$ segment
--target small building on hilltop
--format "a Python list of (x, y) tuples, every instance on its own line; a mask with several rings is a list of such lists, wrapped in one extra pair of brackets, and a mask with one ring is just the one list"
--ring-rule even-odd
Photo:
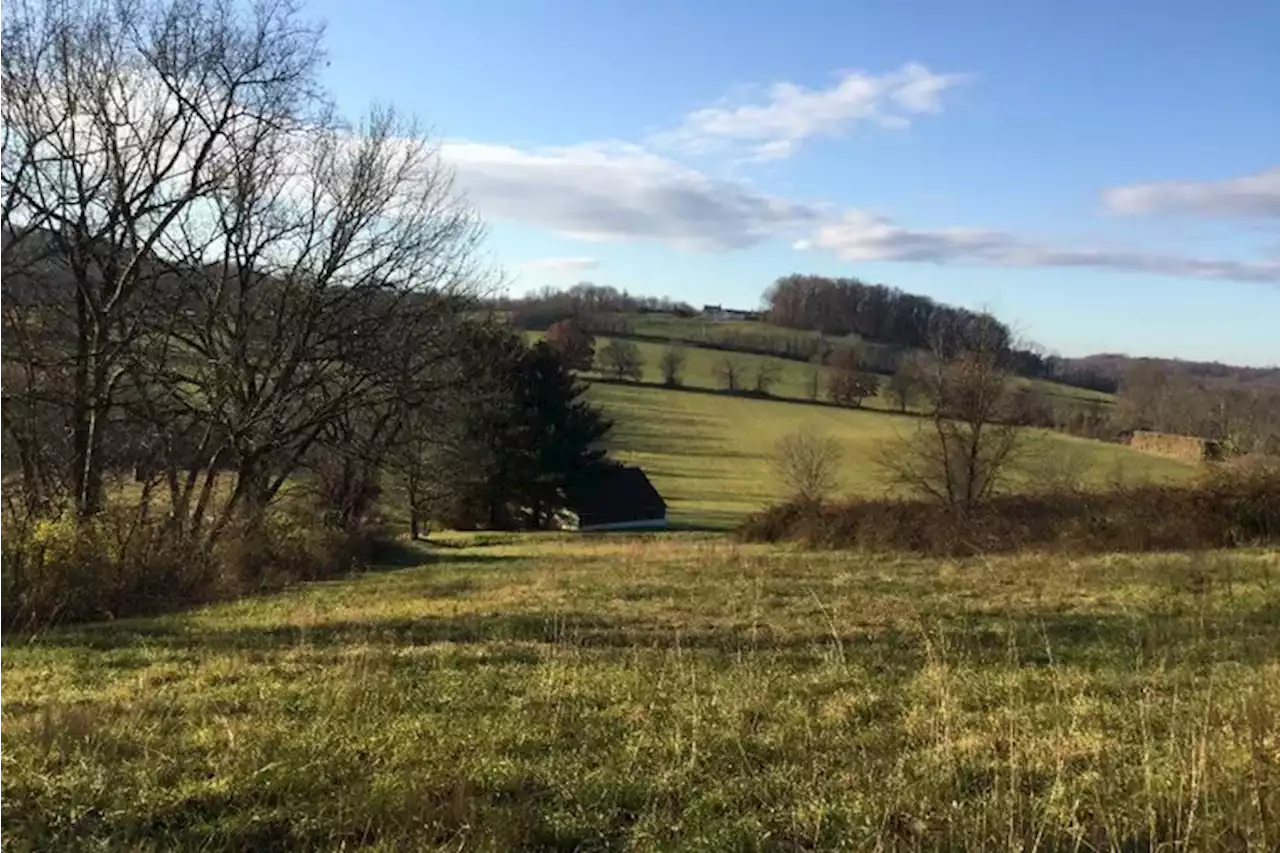
[(1210, 461), (1217, 461), (1223, 458), (1223, 450), (1220, 442), (1208, 440), (1194, 436), (1139, 430), (1133, 432), (1128, 443), (1135, 449), (1154, 454), (1191, 462)]
[(756, 321), (762, 318), (761, 312), (740, 309), (728, 308), (718, 305), (704, 304), (701, 314), (702, 319), (713, 322), (746, 321)]
[(658, 530), (667, 528), (666, 507), (665, 501), (640, 467), (617, 466), (608, 469), (595, 478), (590, 488), (577, 496), (571, 510), (576, 519), (576, 529), (583, 532), (622, 530)]

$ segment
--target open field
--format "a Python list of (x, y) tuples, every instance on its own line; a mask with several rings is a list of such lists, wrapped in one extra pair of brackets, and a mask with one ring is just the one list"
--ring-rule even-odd
[[(717, 390), (724, 388), (715, 369), (726, 357), (742, 365), (742, 372), (739, 381), (744, 389), (752, 388), (758, 371), (762, 366), (774, 371), (778, 381), (770, 388), (770, 395), (783, 399), (808, 400), (808, 381), (815, 371), (820, 375), (820, 399), (826, 400), (826, 378), (829, 370), (825, 366), (808, 364), (778, 357), (719, 350), (687, 345), (684, 349), (686, 361), (682, 374), (683, 384), (688, 387)], [(662, 382), (660, 359), (667, 346), (649, 341), (635, 341), (643, 360), (643, 382), (657, 384)], [(870, 408), (892, 409), (889, 399), (878, 396), (867, 400), (863, 403)], [(609, 336), (599, 336), (596, 345), (597, 356), (610, 340)]]
[[(858, 410), (677, 390), (641, 385), (595, 383), (589, 394), (615, 421), (612, 451), (621, 459), (643, 466), (668, 502), (673, 524), (727, 528), (769, 503), (785, 497), (770, 466), (777, 438), (808, 424), (835, 436), (844, 447), (846, 493), (853, 496), (881, 496), (887, 489), (872, 463), (881, 444), (918, 427), (914, 417), (869, 410)], [(1042, 450), (1080, 456), (1086, 481), (1101, 485), (1115, 478), (1128, 482), (1174, 480), (1194, 475), (1196, 466), (1135, 451), (1127, 446), (1086, 440), (1055, 433), (1035, 433)]]
[[(698, 317), (686, 318), (654, 313), (650, 314), (620, 315), (637, 335), (696, 342), (716, 342), (728, 335), (740, 334), (780, 342), (817, 337), (817, 332), (783, 328), (763, 321), (734, 320), (715, 322)], [(1033, 386), (1050, 395), (1068, 400), (1095, 401), (1106, 404), (1114, 402), (1114, 395), (1049, 381), (1018, 378), (1016, 384)], [(890, 346), (863, 341), (855, 335), (841, 337), (829, 337), (833, 341), (841, 341), (879, 350), (893, 350)], [(809, 366), (793, 361), (784, 361), (796, 372), (807, 370)], [(889, 408), (888, 401), (869, 401), (870, 405)], [(656, 357), (652, 362), (654, 377), (658, 375)], [(779, 396), (803, 396), (785, 393), (779, 390)]]
[[(716, 373), (716, 365), (728, 355), (743, 366), (742, 385), (751, 388), (760, 365), (768, 365), (776, 372), (777, 380), (770, 390), (771, 395), (783, 399), (808, 400), (810, 376), (816, 371), (821, 376), (819, 398), (826, 399), (827, 367), (779, 357), (723, 350), (691, 344), (685, 344), (686, 363), (683, 372), (683, 384), (693, 388), (719, 389), (723, 387)], [(716, 323), (656, 315), (635, 316), (636, 333), (677, 339), (683, 334), (692, 340), (713, 339), (717, 331), (744, 326), (751, 327), (752, 334), (766, 334), (772, 337), (804, 336), (812, 333), (781, 329), (756, 322)], [(1038, 389), (1052, 399), (1070, 403), (1095, 402), (1108, 405), (1114, 402), (1113, 395), (1047, 381), (1014, 377), (1014, 387), (1030, 386)], [(650, 340), (634, 340), (641, 353), (643, 368), (642, 381), (648, 384), (662, 383), (660, 358), (668, 345)], [(864, 402), (865, 408), (896, 412), (897, 407), (882, 391)], [(597, 354), (611, 340), (611, 336), (601, 335), (596, 338)], [(526, 332), (530, 340), (541, 339), (543, 332)]]
[(5, 850), (85, 849), (796, 850), (1274, 850), (1280, 833), (1280, 554), (1262, 551), (1063, 560), (1029, 556), (955, 562), (803, 553), (686, 534), (659, 538), (477, 537), (471, 547), (400, 557), (423, 564), (163, 618), (59, 630), (5, 645), (3, 716)]

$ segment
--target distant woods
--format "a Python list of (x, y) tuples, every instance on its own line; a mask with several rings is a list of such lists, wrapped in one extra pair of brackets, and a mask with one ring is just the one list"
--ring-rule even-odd
[(833, 279), (817, 276), (792, 275), (777, 280), (764, 294), (769, 321), (781, 327), (809, 330), (836, 337), (849, 335), (911, 349), (927, 349), (930, 345), (931, 330), (943, 325), (955, 329), (993, 325), (991, 331), (1001, 338), (1002, 346), (1011, 343), (1012, 335), (1003, 324), (996, 323), (987, 315), (941, 304), (927, 297), (911, 294), (883, 285), (870, 285), (854, 279)]
[(682, 317), (693, 317), (697, 311), (687, 303), (665, 297), (650, 297), (638, 296), (607, 286), (583, 282), (563, 290), (548, 287), (523, 297), (507, 297), (494, 300), (492, 306), (508, 313), (510, 324), (516, 328), (528, 331), (542, 331), (561, 321), (572, 318), (593, 323), (593, 331), (603, 334), (622, 330), (599, 322), (604, 316), (614, 314), (666, 313)]
[[(1018, 346), (1012, 330), (988, 314), (943, 304), (922, 295), (907, 293), (884, 284), (869, 284), (853, 278), (837, 278), (795, 274), (778, 279), (764, 293), (768, 321), (780, 327), (816, 332), (835, 339), (850, 336), (893, 348), (900, 353), (930, 350), (936, 328), (952, 329), (956, 347), (971, 339), (995, 340), (998, 347), (1006, 352), (1009, 371), (1028, 378), (1050, 379), (1101, 391), (1115, 391), (1116, 380), (1073, 368), (1068, 361), (1044, 354), (1035, 346)], [(876, 369), (887, 374), (892, 368), (882, 363), (872, 363)]]
[(1220, 442), (1225, 455), (1263, 454), (1280, 455), (1280, 386), (1259, 381), (1247, 382), (1233, 377), (1215, 378), (1195, 374), (1191, 366), (1170, 365), (1156, 361), (1141, 360), (1132, 362), (1122, 375), (1114, 417), (1123, 428), (1149, 430), (1196, 436)]

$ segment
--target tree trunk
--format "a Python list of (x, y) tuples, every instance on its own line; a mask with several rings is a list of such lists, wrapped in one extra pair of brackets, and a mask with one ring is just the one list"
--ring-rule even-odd
[(410, 519), (411, 537), (413, 541), (419, 541), (420, 537), (420, 504), (416, 477), (411, 474), (406, 478), (405, 487)]

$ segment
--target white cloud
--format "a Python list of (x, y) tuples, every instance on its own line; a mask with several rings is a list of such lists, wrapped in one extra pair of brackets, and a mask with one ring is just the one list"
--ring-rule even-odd
[(654, 136), (655, 143), (692, 153), (708, 153), (736, 145), (748, 145), (750, 159), (776, 159), (792, 155), (803, 141), (814, 136), (840, 136), (859, 122), (890, 128), (909, 127), (913, 116), (940, 113), (943, 93), (969, 80), (968, 74), (937, 74), (919, 63), (908, 63), (897, 70), (879, 75), (859, 70), (844, 72), (833, 86), (823, 89), (808, 89), (785, 81), (768, 87), (759, 102), (715, 105), (689, 113), (677, 129)]
[(1170, 213), (1239, 218), (1280, 218), (1280, 166), (1251, 175), (1219, 181), (1171, 181), (1133, 184), (1105, 190), (1103, 197), (1106, 208), (1113, 213), (1129, 215)]
[[(796, 201), (762, 193), (743, 183), (718, 180), (632, 144), (600, 143), (527, 151), (508, 146), (453, 141), (443, 146), (443, 158), (456, 169), (459, 185), (486, 218), (519, 222), (590, 242), (656, 242), (684, 249), (720, 251), (751, 246), (770, 239), (800, 237), (802, 231), (816, 229), (814, 236), (792, 242), (796, 249), (825, 249), (848, 261), (890, 261), (1004, 267), (1092, 268), (1206, 279), (1280, 281), (1280, 261), (1250, 262), (1202, 259), (1121, 249), (1065, 248), (1031, 242), (999, 230), (959, 227), (915, 229), (854, 209), (837, 215), (831, 206)], [(562, 271), (591, 268), (592, 258), (547, 258), (523, 268)]]
[(761, 193), (744, 184), (716, 179), (631, 144), (597, 143), (527, 151), (508, 146), (452, 141), (442, 147), (442, 156), (456, 171), (458, 185), (486, 218), (523, 222), (586, 241), (657, 241), (685, 249), (718, 250), (741, 248), (819, 224), (821, 214), (817, 207)]
[(796, 249), (818, 248), (827, 250), (848, 261), (898, 261), (1002, 267), (1037, 267), (1088, 268), (1157, 274), (1191, 278), (1271, 282), (1280, 282), (1280, 262), (1250, 262), (1210, 260), (1126, 250), (1051, 247), (1032, 243), (1002, 231), (957, 227), (934, 229), (912, 229), (861, 211), (849, 211), (838, 221), (822, 226), (813, 239), (796, 242)]
[[(752, 246), (772, 239), (787, 239), (796, 250), (827, 250), (848, 261), (893, 261), (997, 267), (1102, 269), (1192, 278), (1280, 282), (1280, 259), (1268, 257), (1255, 261), (1205, 259), (1122, 248), (1058, 247), (998, 230), (966, 227), (913, 228), (856, 209), (841, 211), (833, 204), (790, 199), (757, 190), (748, 183), (714, 178), (643, 145), (614, 141), (535, 149), (457, 140), (442, 145), (442, 158), (456, 170), (458, 185), (486, 219), (515, 221), (588, 242), (654, 242), (682, 249), (720, 251)], [(753, 160), (783, 159), (793, 154), (811, 136), (841, 134), (858, 121), (892, 127), (910, 123), (911, 117), (941, 111), (943, 94), (966, 79), (964, 75), (937, 74), (916, 63), (882, 76), (850, 71), (831, 89), (809, 90), (786, 82), (773, 86), (762, 103), (712, 107), (691, 113), (678, 130), (649, 139), (650, 144), (676, 145), (685, 152), (731, 150)], [(1105, 194), (1110, 209), (1126, 213), (1180, 210), (1231, 215), (1280, 215), (1280, 168), (1256, 175), (1217, 183), (1157, 183), (1114, 188)], [(597, 262), (589, 257), (534, 259), (521, 269), (568, 273), (593, 268)]]
[(518, 265), (522, 270), (533, 272), (545, 272), (557, 274), (579, 273), (598, 268), (600, 264), (599, 259), (588, 257), (550, 257), (530, 260), (523, 262)]

